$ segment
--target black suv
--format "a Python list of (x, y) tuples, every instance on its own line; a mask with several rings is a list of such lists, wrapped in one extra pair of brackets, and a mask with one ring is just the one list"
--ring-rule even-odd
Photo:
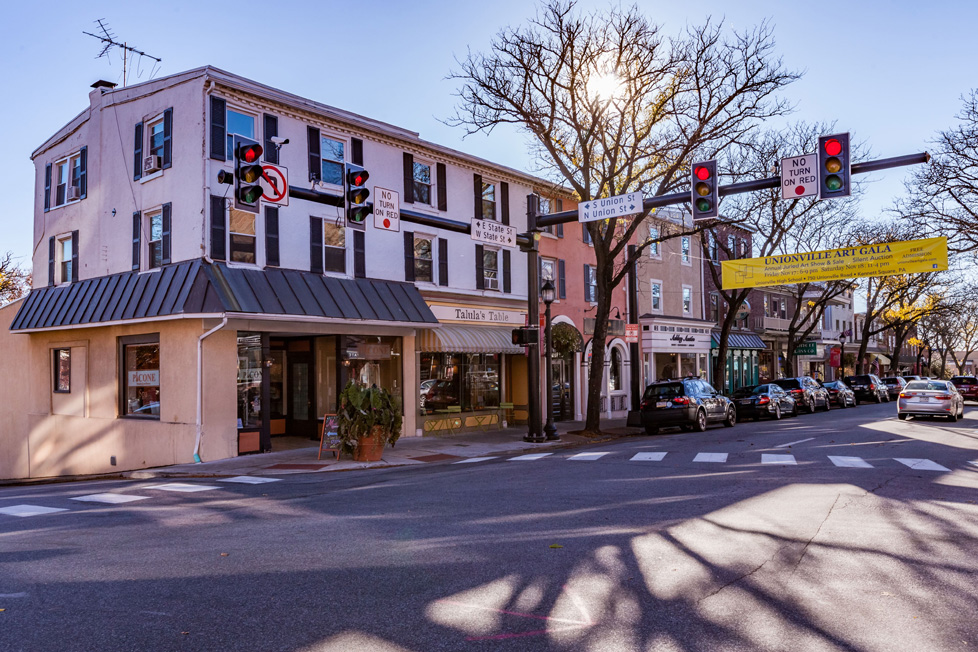
[(889, 392), (886, 384), (877, 376), (873, 374), (860, 374), (862, 375), (849, 376), (845, 377), (845, 381), (854, 392), (856, 396), (857, 403), (860, 401), (872, 401), (877, 403), (886, 402), (890, 400)]
[(831, 400), (829, 392), (817, 381), (809, 376), (789, 378), (783, 378), (772, 381), (787, 392), (795, 401), (799, 408), (811, 413), (815, 411), (817, 407), (822, 407), (827, 411), (831, 409)]
[(678, 426), (687, 431), (694, 429), (699, 432), (705, 431), (709, 422), (722, 422), (727, 428), (736, 424), (736, 410), (731, 400), (721, 395), (707, 382), (692, 377), (680, 380), (661, 381), (648, 385), (640, 405), (642, 423), (648, 435), (656, 435), (661, 427)]

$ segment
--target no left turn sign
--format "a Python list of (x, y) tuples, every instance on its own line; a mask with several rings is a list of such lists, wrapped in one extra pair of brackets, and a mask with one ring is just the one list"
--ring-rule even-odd
[(268, 203), (277, 205), (288, 206), (288, 183), (287, 168), (277, 165), (267, 163), (262, 165), (262, 171), (261, 185), (263, 192), (262, 198)]

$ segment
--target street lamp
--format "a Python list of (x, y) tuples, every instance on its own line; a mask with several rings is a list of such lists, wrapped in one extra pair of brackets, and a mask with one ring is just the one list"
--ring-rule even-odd
[(555, 288), (551, 280), (547, 279), (541, 289), (541, 297), (545, 305), (545, 374), (548, 398), (547, 403), (547, 419), (544, 428), (545, 440), (550, 441), (559, 441), (554, 423), (553, 405), (552, 340), (551, 305), (555, 298)]
[(840, 344), (841, 348), (840, 357), (840, 363), (839, 367), (840, 371), (840, 379), (844, 379), (845, 375), (844, 360), (844, 350), (846, 337), (843, 332), (839, 337)]

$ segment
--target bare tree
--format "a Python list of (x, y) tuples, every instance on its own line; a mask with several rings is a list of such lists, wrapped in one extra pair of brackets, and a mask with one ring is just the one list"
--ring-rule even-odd
[[(978, 284), (972, 282), (961, 285), (948, 295), (950, 304), (948, 314), (942, 316), (940, 330), (944, 336), (946, 347), (958, 372), (963, 373), (964, 364), (972, 354), (978, 351)], [(961, 355), (960, 362), (958, 356), (959, 351)]]
[(0, 257), (0, 305), (5, 305), (27, 294), (31, 287), (31, 273), (27, 268), (17, 264), (11, 252), (8, 251)]
[[(669, 39), (635, 7), (581, 14), (574, 1), (547, 0), (527, 26), (505, 28), (494, 37), (487, 54), (469, 53), (452, 77), (461, 81), (459, 107), (449, 123), (465, 127), (469, 133), (492, 131), (498, 125), (513, 124), (526, 133), (539, 168), (557, 184), (569, 186), (581, 202), (638, 190), (647, 196), (660, 195), (686, 187), (690, 164), (695, 156), (706, 158), (743, 139), (761, 120), (788, 112), (788, 103), (774, 94), (800, 75), (786, 69), (774, 53), (773, 33), (767, 23), (739, 33), (709, 20)], [(588, 228), (595, 246), (597, 294), (591, 370), (603, 369), (611, 293), (651, 241), (646, 240), (630, 252), (627, 248), (648, 213), (630, 219), (612, 218), (605, 227), (590, 222)], [(599, 432), (601, 372), (593, 371), (589, 376), (585, 431)]]

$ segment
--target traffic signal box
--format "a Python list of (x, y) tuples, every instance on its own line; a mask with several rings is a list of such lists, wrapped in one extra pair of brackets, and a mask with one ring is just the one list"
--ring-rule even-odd
[(260, 183), (263, 171), (260, 161), (263, 150), (262, 146), (256, 141), (237, 135), (233, 135), (233, 147), (235, 162), (235, 171), (234, 175), (235, 191), (234, 208), (241, 210), (258, 213), (263, 190)]
[(716, 167), (716, 160), (710, 160), (699, 162), (694, 162), (691, 167), (691, 199), (693, 220), (709, 219), (718, 218), (718, 189)]
[(850, 160), (850, 141), (848, 133), (820, 137), (818, 149), (819, 176), (819, 199), (828, 199), (851, 196)]
[(522, 346), (537, 345), (539, 342), (539, 329), (531, 327), (523, 327), (512, 330), (512, 344), (518, 346)]
[(370, 194), (369, 190), (365, 186), (370, 174), (364, 168), (351, 164), (347, 164), (345, 177), (346, 185), (346, 208), (347, 226), (361, 230), (365, 229), (364, 223), (371, 210), (367, 205), (367, 200)]

